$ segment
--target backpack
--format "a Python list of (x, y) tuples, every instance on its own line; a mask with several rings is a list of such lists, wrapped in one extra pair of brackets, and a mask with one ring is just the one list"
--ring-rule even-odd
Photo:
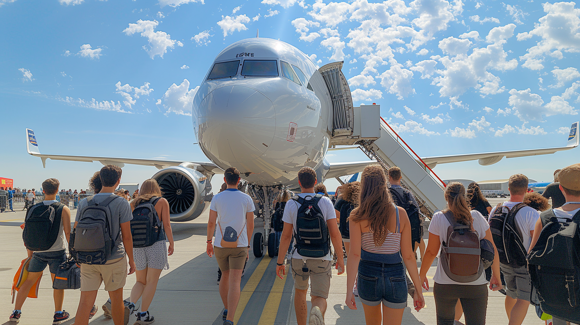
[(541, 219), (543, 227), (538, 240), (528, 256), (528, 268), (533, 286), (537, 291), (541, 309), (546, 313), (573, 323), (580, 323), (580, 212), (576, 213), (571, 221), (559, 222), (552, 209), (541, 213)]
[(527, 253), (523, 243), (521, 232), (516, 222), (515, 217), (520, 210), (527, 206), (523, 203), (519, 203), (510, 209), (499, 203), (489, 220), (490, 229), (494, 243), (497, 249), (499, 258), (501, 264), (516, 268), (522, 267), (527, 265), (526, 258)]
[(389, 188), (389, 189), (394, 200), (395, 204), (403, 208), (407, 213), (410, 222), (411, 228), (411, 233), (412, 243), (420, 243), (422, 235), (422, 226), (420, 217), (419, 212), (419, 208), (412, 199), (411, 194), (407, 189), (403, 189), (403, 195), (395, 188)]
[(326, 256), (330, 250), (330, 239), (326, 221), (318, 204), (323, 195), (317, 194), (309, 200), (301, 197), (293, 198), (299, 205), (296, 222), (295, 236), (296, 242), (295, 247), (299, 254), (304, 257), (319, 258)]
[(165, 239), (162, 222), (160, 220), (155, 207), (160, 198), (158, 197), (153, 197), (148, 201), (144, 201), (134, 208), (133, 213), (132, 211), (133, 218), (130, 222), (131, 232), (133, 240), (133, 247), (137, 248), (148, 247), (161, 240)]
[(472, 282), (478, 279), (485, 270), (481, 261), (481, 253), (480, 240), (478, 234), (472, 230), (470, 225), (461, 224), (456, 221), (451, 211), (446, 211), (444, 215), (450, 223), (447, 233), (447, 240), (442, 243), (440, 257), (442, 266), (444, 271), (451, 280), (461, 283), (467, 283)]
[(272, 229), (277, 232), (283, 231), (283, 224), (284, 224), (282, 220), (286, 202), (280, 202), (278, 206), (272, 217), (271, 224)]
[(87, 264), (102, 265), (106, 263), (110, 256), (114, 247), (116, 239), (120, 237), (120, 229), (113, 239), (111, 232), (111, 212), (108, 206), (111, 202), (120, 197), (116, 195), (112, 195), (101, 203), (96, 203), (94, 197), (86, 201), (88, 205), (80, 211), (77, 225), (71, 234), (71, 241), (70, 246), (71, 254), (78, 263)]
[(56, 241), (61, 231), (61, 222), (62, 212), (64, 205), (58, 202), (47, 205), (41, 202), (28, 209), (25, 219), (25, 225), (23, 233), (23, 240), (26, 248), (32, 251), (44, 251), (50, 249)]
[[(349, 221), (347, 220), (350, 215), (350, 214), (354, 209), (354, 205), (349, 202), (345, 202), (342, 206), (340, 211), (339, 211), (341, 216), (339, 225), (339, 229), (341, 234), (343, 238), (349, 238), (350, 236)], [(343, 210), (345, 210), (345, 213), (343, 213)], [(344, 219), (343, 217), (344, 214)]]

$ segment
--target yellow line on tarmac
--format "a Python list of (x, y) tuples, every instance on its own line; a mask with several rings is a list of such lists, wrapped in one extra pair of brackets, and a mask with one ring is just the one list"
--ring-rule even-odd
[(288, 264), (286, 267), (286, 275), (282, 280), (276, 275), (275, 281), (269, 295), (260, 318), (258, 325), (269, 325), (274, 324), (278, 311), (287, 277), (292, 275), (288, 275), (289, 269)]
[(235, 313), (234, 322), (236, 325), (244, 311), (246, 306), (259, 283), (271, 259), (269, 256), (264, 256), (254, 271), (252, 275), (244, 287), (241, 293), (237, 308)]
[(18, 219), (12, 219), (4, 220), (0, 220), (0, 222), (9, 222), (20, 221), (24, 221), (24, 219), (22, 218)]

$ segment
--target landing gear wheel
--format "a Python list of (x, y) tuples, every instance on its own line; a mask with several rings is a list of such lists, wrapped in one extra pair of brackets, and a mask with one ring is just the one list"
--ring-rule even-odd
[(262, 257), (264, 252), (263, 253), (264, 248), (263, 241), (264, 241), (262, 232), (258, 232), (254, 235), (253, 242), (253, 252), (255, 257), (258, 258)]
[(276, 234), (273, 232), (269, 234), (268, 239), (268, 255), (272, 258), (278, 255), (277, 243), (276, 238)]

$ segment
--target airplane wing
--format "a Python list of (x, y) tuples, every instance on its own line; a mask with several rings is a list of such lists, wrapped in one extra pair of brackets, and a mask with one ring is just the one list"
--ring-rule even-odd
[(46, 165), (46, 159), (71, 161), (92, 162), (98, 161), (104, 165), (110, 164), (122, 167), (126, 164), (142, 165), (147, 166), (153, 166), (159, 169), (163, 169), (172, 166), (178, 166), (186, 163), (188, 168), (193, 168), (203, 173), (218, 173), (223, 170), (216, 165), (209, 162), (191, 162), (149, 159), (120, 158), (110, 157), (73, 156), (69, 155), (57, 155), (41, 154), (38, 145), (33, 129), (26, 129), (27, 146), (27, 152), (31, 155), (41, 158), (44, 168)]
[(351, 175), (360, 172), (362, 172), (365, 167), (372, 164), (376, 164), (376, 161), (371, 160), (369, 161), (358, 162), (336, 163), (330, 163), (330, 168), (325, 177), (327, 179), (334, 178), (347, 175)]
[(477, 160), (479, 160), (479, 164), (485, 166), (495, 164), (504, 158), (512, 158), (529, 156), (551, 154), (560, 151), (569, 150), (578, 147), (580, 139), (579, 138), (578, 131), (579, 121), (572, 124), (568, 138), (567, 146), (561, 147), (541, 149), (535, 149), (512, 151), (495, 152), (471, 154), (456, 155), (421, 158), (430, 168), (433, 168), (439, 164)]

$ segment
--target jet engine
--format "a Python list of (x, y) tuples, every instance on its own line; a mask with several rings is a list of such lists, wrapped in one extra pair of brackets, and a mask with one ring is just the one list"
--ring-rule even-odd
[(164, 197), (169, 203), (171, 218), (172, 221), (188, 221), (197, 218), (209, 205), (209, 200), (211, 200), (211, 179), (198, 171), (184, 166), (173, 166), (161, 170), (155, 174), (152, 178), (156, 180), (160, 186)]

